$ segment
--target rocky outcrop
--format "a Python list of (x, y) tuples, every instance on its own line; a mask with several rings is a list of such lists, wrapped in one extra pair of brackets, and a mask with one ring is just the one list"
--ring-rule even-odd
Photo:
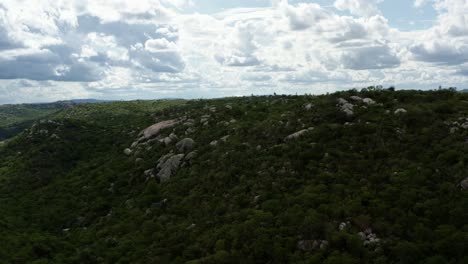
[(170, 179), (170, 177), (174, 175), (177, 171), (184, 157), (184, 154), (172, 155), (174, 154), (170, 153), (162, 157), (158, 160), (158, 163), (157, 168), (159, 171), (156, 176), (160, 182), (165, 182)]
[(339, 98), (338, 101), (338, 105), (337, 105), (340, 109), (342, 111), (348, 115), (348, 116), (352, 116), (354, 114), (353, 107), (354, 109), (354, 105), (350, 103), (346, 100), (342, 98)]
[(294, 133), (285, 137), (284, 141), (290, 141), (298, 139), (314, 129), (312, 126), (311, 128), (305, 129)]
[(329, 244), (330, 243), (326, 240), (299, 240), (297, 244), (297, 248), (302, 251), (309, 252), (311, 252), (317, 249), (322, 249), (326, 248)]
[(185, 138), (181, 140), (176, 144), (176, 147), (179, 152), (187, 152), (192, 150), (194, 146), (195, 143), (193, 139), (189, 138)]
[(158, 135), (161, 130), (172, 127), (178, 124), (180, 122), (176, 120), (167, 120), (155, 124), (149, 127), (142, 131), (143, 137), (145, 139), (149, 139)]
[(368, 228), (363, 232), (359, 232), (358, 235), (361, 239), (363, 242), (364, 246), (367, 246), (372, 244), (376, 244), (380, 243), (380, 240), (375, 233), (372, 232), (372, 229)]

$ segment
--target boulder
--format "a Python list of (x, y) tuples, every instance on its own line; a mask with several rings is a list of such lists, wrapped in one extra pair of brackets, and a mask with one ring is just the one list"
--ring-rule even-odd
[(368, 105), (372, 105), (377, 103), (372, 99), (370, 98), (365, 98), (361, 100), (363, 101), (362, 102)]
[(407, 113), (407, 110), (402, 108), (398, 108), (400, 109), (396, 109), (394, 112), (395, 115)]
[(311, 103), (307, 103), (309, 104), (304, 105), (304, 109), (307, 111), (309, 111), (313, 108), (313, 104)]
[(348, 116), (350, 116), (354, 114), (353, 110), (354, 106), (354, 105), (350, 103), (346, 100), (342, 98), (339, 98), (338, 101), (338, 106), (340, 107), (341, 111), (345, 112)]
[(227, 104), (226, 106), (225, 104), (225, 108), (229, 110), (232, 110), (232, 105)]
[(181, 140), (176, 144), (177, 151), (178, 150), (180, 152), (187, 152), (192, 150), (195, 142), (194, 141), (193, 139), (189, 138), (185, 138)]
[(303, 136), (310, 131), (311, 131), (315, 128), (312, 127), (307, 129), (301, 130), (290, 135), (286, 137), (285, 137), (284, 141), (288, 141), (295, 140)]
[(462, 189), (467, 190), (468, 188), (468, 177), (466, 178), (462, 181), (461, 181), (460, 185)]
[(132, 154), (132, 150), (128, 148), (127, 148), (124, 150), (124, 154), (128, 156), (130, 156)]
[(361, 97), (357, 96), (351, 96), (350, 99), (356, 102), (362, 102), (363, 100)]
[(172, 127), (178, 124), (179, 122), (176, 120), (166, 120), (168, 121), (163, 121), (155, 124), (149, 127), (142, 131), (144, 139), (148, 139), (158, 135), (161, 130)]
[(176, 155), (169, 154), (162, 157), (159, 161), (159, 163), (157, 167), (159, 171), (156, 176), (159, 180), (161, 182), (165, 182), (169, 180), (171, 176), (173, 176), (177, 171), (179, 167), (184, 156), (184, 154), (180, 154)]

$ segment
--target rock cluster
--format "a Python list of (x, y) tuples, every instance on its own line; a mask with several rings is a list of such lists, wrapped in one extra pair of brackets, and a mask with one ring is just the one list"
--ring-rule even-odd
[(380, 240), (375, 233), (372, 232), (372, 229), (368, 228), (363, 232), (359, 232), (358, 234), (361, 239), (363, 242), (364, 246), (367, 246), (372, 244), (376, 244), (380, 243)]
[(468, 190), (468, 177), (466, 178), (462, 181), (461, 181), (460, 185), (462, 189), (467, 190)]
[(339, 98), (337, 107), (338, 106), (342, 112), (346, 113), (346, 115), (350, 116), (354, 115), (354, 110), (353, 112), (354, 105), (350, 103), (345, 99), (341, 98)]
[(302, 251), (309, 252), (313, 251), (317, 249), (322, 249), (326, 248), (329, 244), (330, 243), (326, 240), (299, 240), (297, 244), (297, 248)]

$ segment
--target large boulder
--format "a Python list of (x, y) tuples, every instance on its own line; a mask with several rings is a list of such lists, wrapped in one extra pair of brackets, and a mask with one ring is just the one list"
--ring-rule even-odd
[(177, 151), (178, 150), (180, 152), (187, 152), (192, 150), (195, 142), (194, 141), (193, 139), (189, 138), (185, 138), (181, 140), (176, 144)]
[(157, 162), (159, 162), (157, 167), (159, 171), (156, 176), (159, 180), (161, 182), (165, 182), (170, 179), (170, 177), (174, 175), (177, 171), (184, 157), (184, 154), (172, 155), (174, 154), (169, 154), (164, 156)]
[(155, 124), (149, 127), (142, 131), (144, 139), (148, 139), (158, 135), (159, 132), (164, 129), (172, 127), (178, 124), (180, 122), (176, 120), (167, 120)]
[(312, 127), (307, 129), (301, 130), (299, 131), (287, 136), (288, 137), (285, 137), (284, 141), (289, 141), (298, 139), (303, 136), (310, 131), (311, 131), (315, 128)]

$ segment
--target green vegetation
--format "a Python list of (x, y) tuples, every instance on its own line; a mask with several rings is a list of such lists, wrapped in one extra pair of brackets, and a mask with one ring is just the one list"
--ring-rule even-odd
[(0, 140), (6, 139), (15, 135), (27, 128), (32, 124), (34, 120), (40, 119), (64, 109), (71, 106), (70, 104), (62, 103), (51, 103), (49, 104), (33, 104), (11, 105), (0, 105)]
[[(468, 175), (468, 126), (468, 94), (446, 90), (427, 92), (368, 89), (360, 92), (350, 91), (320, 96), (274, 96), (185, 101), (144, 101), (78, 105), (39, 121), (0, 148), (0, 263), (333, 263), (447, 263), (460, 264), (468, 262), (468, 191), (459, 186)], [(186, 156), (167, 182), (160, 183), (155, 175), (160, 158), (169, 153), (181, 153), (175, 143), (186, 137), (194, 140), (191, 160)], [(178, 125), (161, 130), (155, 140), (141, 138), (140, 132), (156, 122), (178, 119)], [(339, 97), (353, 104), (353, 115), (348, 115), (340, 109)], [(351, 100), (351, 95), (372, 99), (376, 103)], [(179, 139), (162, 143), (171, 133)], [(298, 137), (284, 138), (299, 131)]]

